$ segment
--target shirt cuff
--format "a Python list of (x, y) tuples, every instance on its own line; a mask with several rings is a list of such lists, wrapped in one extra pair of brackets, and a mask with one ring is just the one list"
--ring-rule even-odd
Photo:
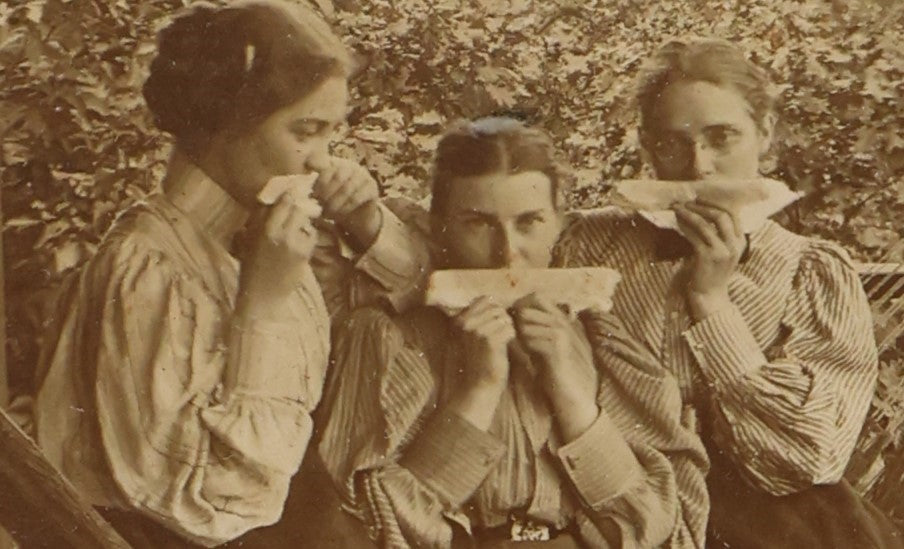
[(735, 380), (757, 369), (768, 361), (740, 312), (735, 305), (717, 312), (697, 323), (687, 330), (683, 334), (703, 373), (716, 388), (728, 386)]
[(282, 398), (295, 401), (303, 400), (302, 388), (300, 384), (299, 371), (290, 365), (297, 364), (299, 347), (300, 328), (296, 323), (284, 322), (253, 321), (244, 326), (232, 325), (230, 355), (224, 385), (226, 399), (234, 395), (244, 395), (268, 398)]
[(594, 509), (614, 497), (622, 495), (637, 482), (641, 472), (641, 467), (633, 452), (621, 433), (605, 411), (601, 411), (599, 416), (589, 429), (576, 439), (558, 449), (557, 453), (574, 485), (587, 505)]
[(467, 501), (500, 459), (504, 451), (503, 443), (488, 433), (479, 429), (454, 413), (440, 412), (428, 422), (420, 433), (406, 450), (399, 463), (454, 508), (458, 508)]
[(382, 224), (379, 232), (373, 243), (356, 261), (356, 268), (370, 276), (389, 292), (388, 298), (398, 309), (414, 295), (418, 286), (425, 278), (429, 262), (429, 255), (425, 239), (419, 238), (415, 231), (400, 220), (388, 207), (381, 203), (379, 207), (382, 213)]

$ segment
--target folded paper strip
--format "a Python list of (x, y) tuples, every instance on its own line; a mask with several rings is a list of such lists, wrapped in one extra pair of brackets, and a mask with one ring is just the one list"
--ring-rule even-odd
[(272, 205), (285, 193), (289, 193), (293, 201), (297, 203), (302, 202), (310, 197), (317, 177), (316, 173), (309, 174), (278, 176), (271, 178), (258, 194), (257, 198), (259, 202), (265, 205)]
[(612, 204), (624, 210), (636, 212), (658, 227), (680, 231), (674, 211), (670, 209), (673, 205), (692, 201), (698, 199), (706, 201), (732, 212), (736, 215), (743, 233), (750, 233), (762, 226), (768, 218), (799, 199), (803, 193), (793, 191), (783, 182), (766, 178), (747, 180), (666, 181), (660, 180), (626, 180), (615, 183)]
[(607, 311), (612, 308), (612, 297), (621, 275), (615, 270), (599, 267), (587, 268), (523, 269), (493, 269), (439, 270), (431, 275), (426, 294), (426, 304), (450, 310), (459, 310), (465, 308), (475, 299), (482, 296), (488, 296), (497, 304), (503, 307), (509, 307), (519, 299), (533, 293), (539, 297), (567, 307), (574, 312), (592, 308)]

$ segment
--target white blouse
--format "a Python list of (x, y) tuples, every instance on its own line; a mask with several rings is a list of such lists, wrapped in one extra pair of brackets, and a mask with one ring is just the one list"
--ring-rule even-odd
[[(238, 286), (240, 264), (227, 250), (221, 229), (237, 204), (195, 168), (192, 183), (156, 196), (122, 214), (94, 257), (63, 289), (57, 311), (46, 334), (39, 375), (43, 377), (35, 404), (36, 439), (47, 456), (92, 504), (137, 510), (192, 541), (212, 546), (279, 519), (292, 475), (297, 471), (312, 433), (311, 413), (319, 402), (328, 362), (330, 313), (324, 295), (342, 310), (356, 305), (342, 302), (343, 296), (362, 294), (364, 288), (391, 298), (397, 289), (390, 276), (374, 276), (356, 290), (338, 288), (344, 281), (328, 279), (329, 290), (322, 292), (312, 269), (288, 298), (292, 316), (285, 322), (257, 322), (241, 329), (231, 323)], [(339, 256), (331, 263), (323, 255), (341, 248), (325, 236), (318, 248), (315, 268), (329, 275), (349, 270), (395, 273), (404, 294), (420, 261), (414, 240), (405, 238), (404, 226), (385, 209), (383, 228), (372, 248), (355, 262)], [(388, 268), (378, 260), (387, 248), (392, 250)]]

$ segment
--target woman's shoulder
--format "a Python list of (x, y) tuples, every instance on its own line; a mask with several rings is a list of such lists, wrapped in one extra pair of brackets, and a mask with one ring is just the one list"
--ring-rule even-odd
[(621, 264), (626, 260), (633, 260), (651, 253), (656, 235), (651, 224), (633, 214), (615, 207), (570, 211), (566, 216), (564, 228), (556, 246), (554, 263), (560, 266), (568, 266), (593, 264), (604, 265), (616, 260)]
[(375, 306), (358, 308), (336, 327), (337, 333), (352, 336), (358, 334), (373, 340), (381, 350), (378, 354), (389, 356), (394, 355), (406, 349), (430, 360), (436, 347), (441, 346), (448, 340), (448, 323), (442, 312), (430, 307), (414, 307), (402, 313), (391, 311)]
[(593, 234), (608, 235), (615, 234), (627, 228), (637, 226), (634, 222), (634, 215), (614, 206), (607, 207), (575, 210), (566, 213), (563, 234), (573, 233), (588, 236)]
[(156, 236), (164, 231), (163, 222), (145, 200), (134, 204), (119, 214), (100, 241), (94, 261), (111, 261), (115, 263), (121, 263), (129, 260), (134, 257), (149, 255), (155, 255), (161, 251)]
[(773, 257), (784, 257), (794, 261), (798, 271), (830, 266), (834, 269), (839, 269), (855, 271), (856, 269), (850, 255), (844, 247), (838, 243), (823, 238), (798, 234), (772, 221), (768, 221), (761, 230), (756, 232), (752, 237), (751, 246), (753, 251)]
[(114, 277), (143, 272), (153, 272), (155, 277), (189, 279), (196, 276), (193, 257), (199, 255), (199, 250), (193, 249), (190, 239), (177, 227), (180, 221), (177, 214), (160, 205), (154, 196), (147, 200), (136, 203), (121, 213), (102, 239), (95, 256), (90, 260), (86, 270), (94, 277)]

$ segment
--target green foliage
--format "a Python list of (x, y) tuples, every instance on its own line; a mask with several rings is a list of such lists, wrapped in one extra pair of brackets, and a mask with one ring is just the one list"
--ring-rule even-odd
[[(649, 53), (668, 36), (710, 33), (739, 43), (770, 73), (781, 98), (780, 125), (769, 172), (808, 193), (791, 214), (792, 229), (840, 241), (860, 259), (879, 259), (899, 241), (904, 223), (904, 129), (900, 99), (904, 90), (904, 4), (895, 0), (671, 0), (656, 2), (629, 0), (311, 0), (331, 18), (361, 59), (361, 70), (355, 79), (353, 108), (336, 151), (365, 162), (389, 194), (425, 197), (432, 152), (441, 130), (450, 120), (516, 109), (551, 132), (573, 177), (572, 201), (575, 206), (596, 206), (605, 201), (606, 181), (637, 176), (644, 170), (636, 139), (636, 109), (631, 97), (637, 69)], [(8, 305), (11, 360), (16, 384), (24, 387), (35, 352), (34, 337), (48, 291), (61, 274), (85, 259), (116, 212), (157, 186), (166, 158), (168, 141), (152, 127), (139, 91), (154, 51), (153, 34), (184, 0), (0, 0), (0, 64), (3, 68), (0, 123), (3, 138), (0, 177), (2, 181)], [(902, 245), (889, 260), (904, 260)]]
[(0, 98), (0, 131), (4, 135), (0, 176), (2, 182), (8, 318), (17, 320), (9, 325), (9, 356), (14, 386), (24, 385), (29, 369), (16, 366), (34, 363), (34, 334), (46, 300), (45, 295), (62, 272), (80, 263), (91, 251), (101, 233), (124, 204), (154, 188), (164, 165), (165, 139), (153, 128), (139, 92), (154, 50), (154, 34), (163, 17), (182, 3), (176, 0), (159, 0), (153, 3), (99, 0), (30, 0), (0, 3), (0, 64), (3, 68), (3, 86)]
[(770, 172), (809, 194), (795, 211), (795, 229), (841, 241), (862, 258), (876, 258), (899, 237), (904, 213), (904, 135), (900, 97), (903, 90), (904, 54), (899, 38), (904, 27), (904, 11), (899, 3), (861, 2), (832, 4), (822, 0), (692, 1), (683, 2), (478, 0), (473, 1), (373, 0), (337, 13), (339, 25), (365, 60), (347, 148), (365, 159), (392, 192), (422, 194), (437, 131), (450, 119), (484, 114), (500, 109), (521, 110), (553, 134), (575, 176), (574, 204), (592, 207), (604, 200), (605, 186), (600, 182), (639, 175), (642, 169), (636, 138), (636, 110), (631, 95), (639, 65), (664, 37), (691, 34), (714, 34), (741, 44), (770, 73), (781, 98), (781, 121)]

